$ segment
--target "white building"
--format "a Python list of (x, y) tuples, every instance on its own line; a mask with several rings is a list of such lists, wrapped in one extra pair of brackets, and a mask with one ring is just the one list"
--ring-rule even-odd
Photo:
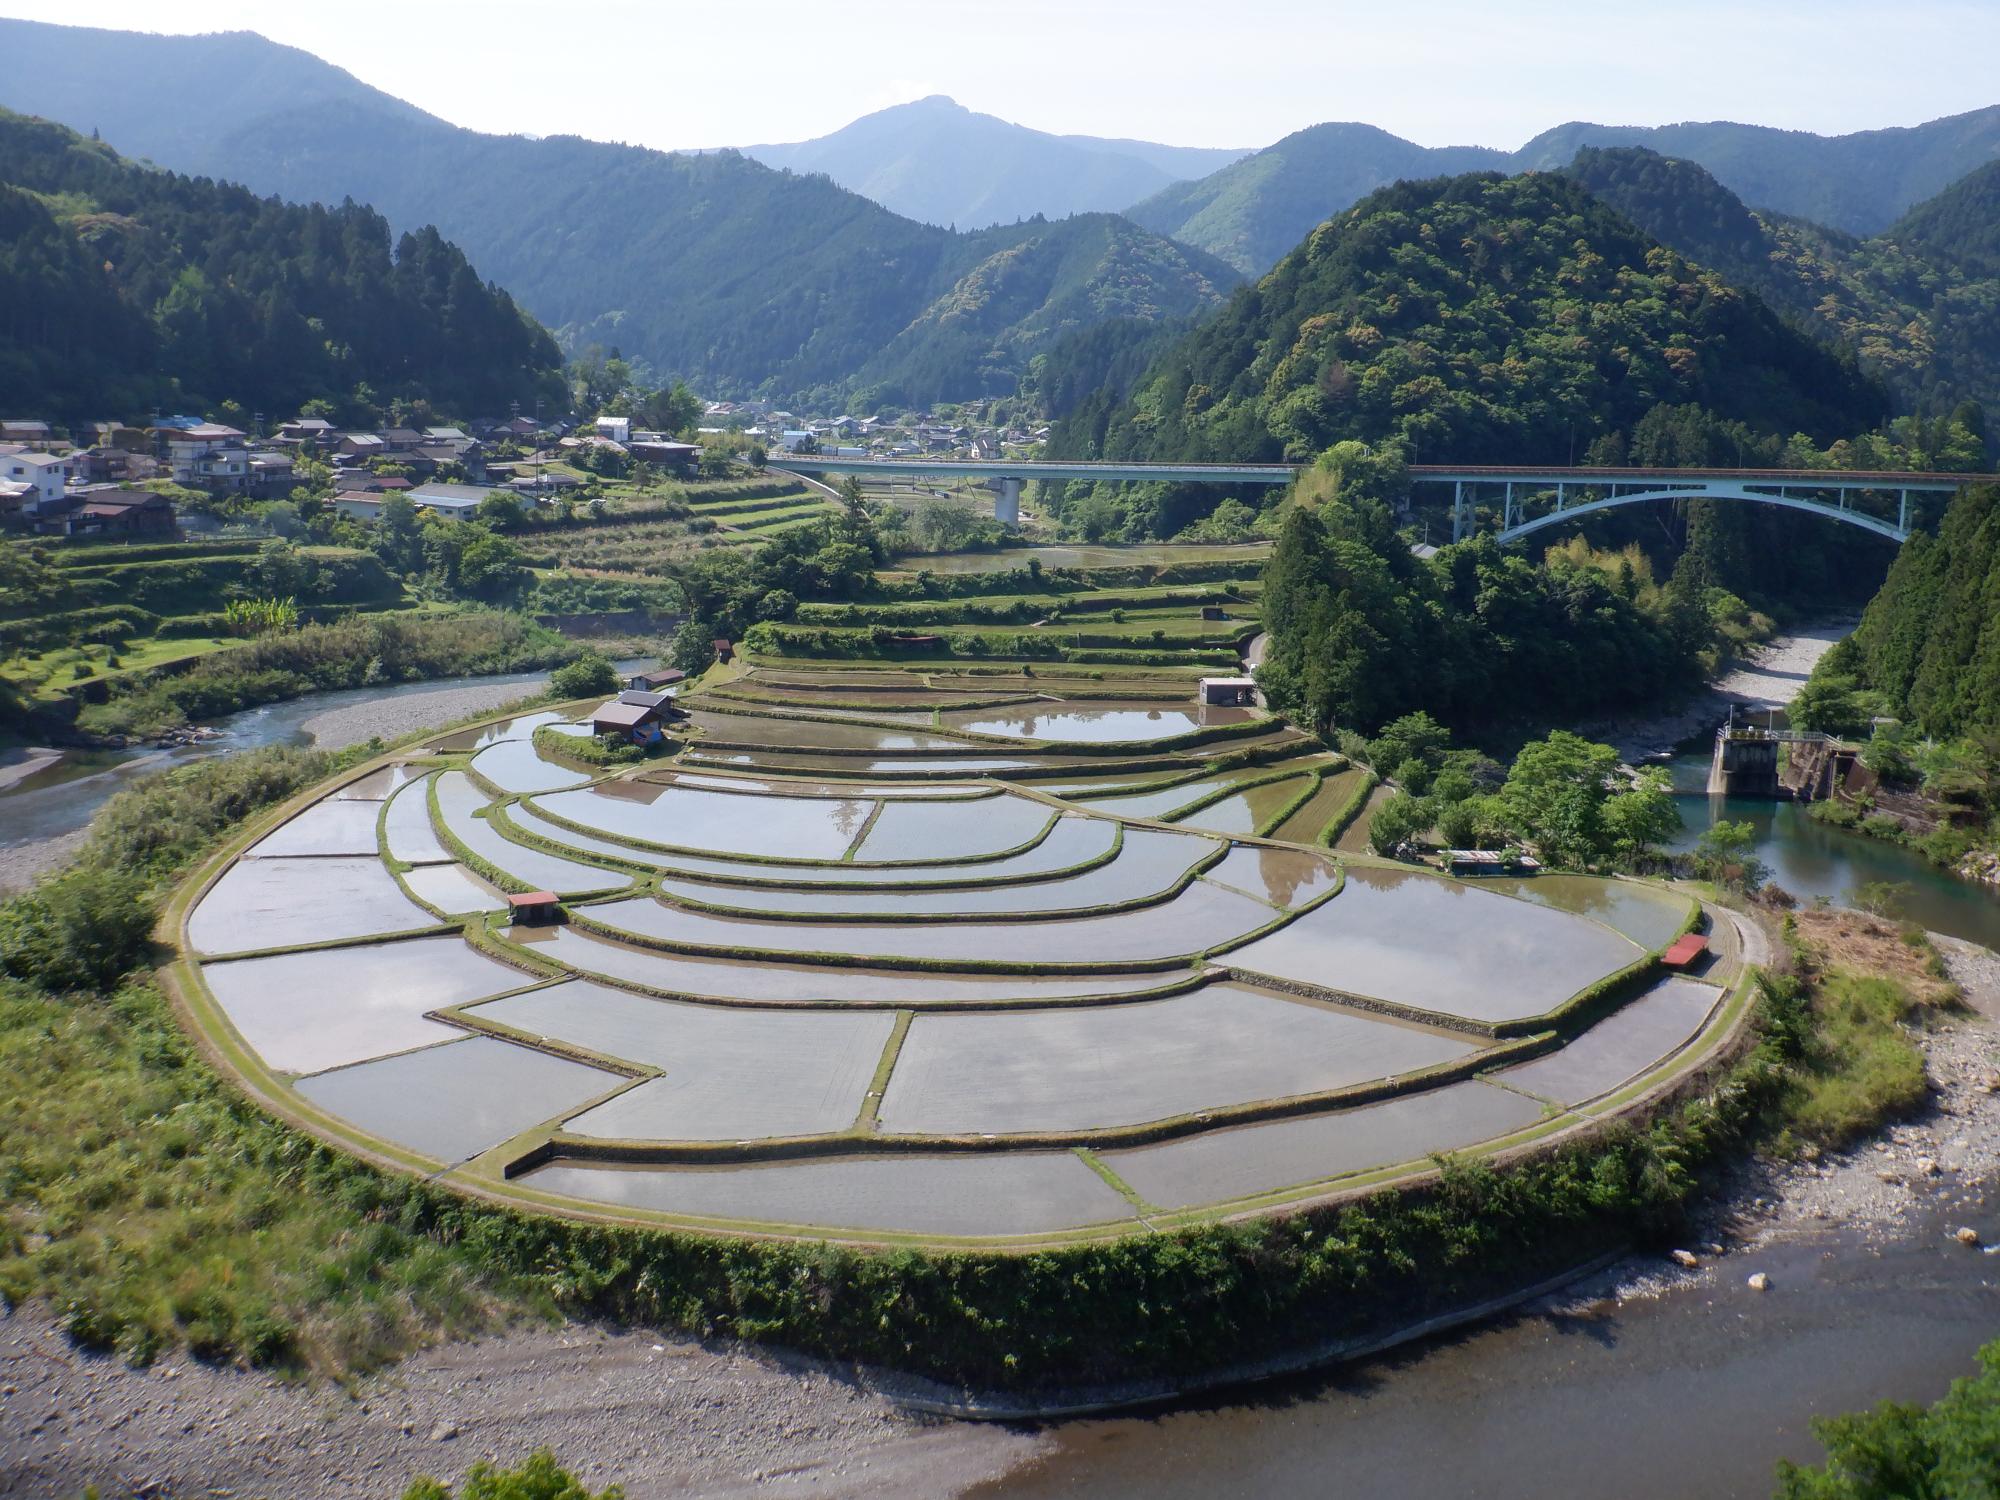
[(628, 443), (631, 439), (631, 421), (629, 417), (607, 417), (601, 416), (596, 419), (594, 426), (598, 437), (621, 444)]
[(462, 519), (472, 516), (486, 497), (504, 492), (497, 487), (441, 483), (426, 483), (408, 491), (408, 497), (416, 508), (429, 510), (447, 519)]
[(28, 487), (27, 494), (22, 497), (22, 509), (29, 513), (37, 512), (43, 505), (62, 502), (71, 472), (71, 460), (50, 453), (30, 450), (20, 450), (0, 454), (0, 478)]
[(177, 484), (213, 490), (240, 491), (249, 487), (251, 470), (244, 432), (222, 424), (203, 423), (188, 427), (164, 429), (170, 478)]

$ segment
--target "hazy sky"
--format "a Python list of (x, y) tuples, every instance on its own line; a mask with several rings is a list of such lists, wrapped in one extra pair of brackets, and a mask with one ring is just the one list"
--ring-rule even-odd
[(825, 133), (870, 110), (934, 93), (1035, 128), (1205, 145), (1259, 146), (1320, 120), (1364, 120), (1425, 144), (1516, 146), (1540, 129), (1570, 119), (1646, 124), (1720, 117), (1828, 133), (1916, 122), (1999, 102), (2000, 4), (1995, 0), (1460, 0), (869, 0), (606, 0), (572, 7), (525, 0), (0, 0), (0, 15), (83, 25), (179, 32), (249, 29), (313, 52), (372, 84), (463, 126), (535, 134), (570, 133), (668, 148), (789, 141)]

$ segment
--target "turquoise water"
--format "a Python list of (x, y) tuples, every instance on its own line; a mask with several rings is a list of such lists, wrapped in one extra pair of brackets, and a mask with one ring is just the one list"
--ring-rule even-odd
[(1692, 848), (1699, 835), (1720, 820), (1749, 822), (1757, 833), (1756, 855), (1771, 867), (1773, 882), (1803, 902), (1822, 896), (1837, 904), (1851, 904), (1858, 888), (1873, 881), (1908, 885), (1898, 914), (1931, 929), (2000, 950), (2000, 891), (1953, 876), (1908, 848), (1814, 820), (1806, 805), (1737, 797), (1711, 797), (1699, 790), (1707, 776), (1708, 754), (1682, 755), (1671, 764), (1685, 828), (1670, 846), (1679, 850)]

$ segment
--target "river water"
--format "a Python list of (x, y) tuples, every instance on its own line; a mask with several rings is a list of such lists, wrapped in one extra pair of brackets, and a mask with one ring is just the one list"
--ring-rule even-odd
[[(484, 677), (472, 676), (316, 693), (288, 701), (246, 709), (216, 722), (219, 737), (201, 744), (162, 749), (70, 752), (60, 762), (27, 776), (0, 794), (0, 852), (45, 842), (83, 828), (103, 803), (136, 778), (183, 763), (275, 744), (308, 746), (317, 742), (306, 723), (328, 712), (361, 704), (419, 706), (412, 701), (473, 687), (493, 689), (496, 703), (536, 691), (547, 682), (546, 670)], [(466, 709), (443, 712), (440, 723), (463, 715)]]
[[(1867, 1407), (1884, 1398), (1928, 1402), (1972, 1368), (1975, 1349), (2000, 1331), (2000, 1257), (1967, 1251), (1947, 1239), (1948, 1226), (1971, 1222), (1991, 1243), (1997, 1207), (1989, 1198), (1976, 1213), (1924, 1219), (1908, 1236), (1879, 1247), (1838, 1232), (1741, 1256), (1691, 1287), (1624, 1301), (1581, 1302), (1526, 1314), (1304, 1379), (1288, 1380), (1149, 1416), (1064, 1424), (1045, 1457), (969, 1494), (1023, 1500), (1077, 1496), (1201, 1500), (1222, 1496), (1310, 1495), (1375, 1500), (1537, 1500), (1566, 1495), (1620, 1496), (1622, 1500), (1724, 1500), (1771, 1495), (1777, 1460), (1816, 1461), (1809, 1418)], [(1750, 1265), (1769, 1274), (1773, 1289), (1760, 1295), (1744, 1285)]]

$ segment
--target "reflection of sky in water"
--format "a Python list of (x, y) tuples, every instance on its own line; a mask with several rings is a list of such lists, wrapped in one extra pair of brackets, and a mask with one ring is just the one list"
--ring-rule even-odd
[(1228, 956), (1231, 966), (1446, 1014), (1491, 1021), (1541, 1014), (1594, 981), (1638, 959), (1641, 950), (1619, 934), (1581, 918), (1438, 877), (1350, 864), (1342, 894)]

